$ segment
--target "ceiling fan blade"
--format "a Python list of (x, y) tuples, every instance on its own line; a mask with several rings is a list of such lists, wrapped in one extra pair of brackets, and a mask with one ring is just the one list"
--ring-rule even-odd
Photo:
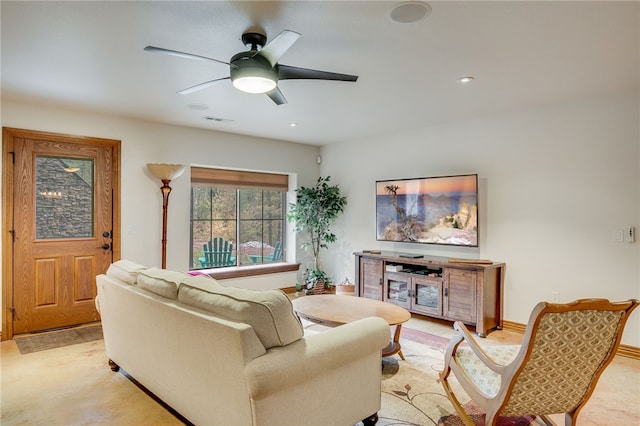
[(309, 79), (328, 80), (347, 81), (354, 82), (358, 80), (358, 76), (317, 70), (295, 67), (286, 65), (278, 64), (277, 68), (279, 80), (294, 79)]
[(287, 104), (287, 100), (277, 86), (274, 89), (266, 93), (267, 96), (272, 99), (274, 103), (278, 105)]
[(302, 34), (289, 30), (284, 30), (275, 38), (259, 51), (256, 56), (262, 56), (267, 59), (272, 66), (274, 66), (282, 55), (294, 44), (301, 35)]
[(201, 83), (191, 87), (182, 90), (177, 92), (179, 94), (184, 95), (192, 93), (209, 87), (221, 81), (230, 79), (230, 77), (223, 77), (225, 78), (221, 78)]
[(143, 51), (154, 53), (160, 53), (179, 57), (189, 59), (201, 60), (205, 60), (212, 61), (232, 66), (235, 66), (227, 62), (211, 58), (193, 54), (167, 49), (151, 46), (146, 46)]

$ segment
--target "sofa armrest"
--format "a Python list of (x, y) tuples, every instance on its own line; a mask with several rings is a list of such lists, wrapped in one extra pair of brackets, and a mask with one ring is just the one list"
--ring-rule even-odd
[(281, 389), (290, 387), (309, 380), (324, 373), (338, 365), (342, 365), (357, 362), (360, 358), (375, 352), (379, 353), (390, 341), (390, 329), (387, 322), (377, 316), (360, 320), (334, 328), (325, 332), (308, 336), (284, 347), (271, 348), (266, 354), (251, 361), (245, 367), (245, 375), (250, 396), (254, 399), (260, 399), (277, 392)]

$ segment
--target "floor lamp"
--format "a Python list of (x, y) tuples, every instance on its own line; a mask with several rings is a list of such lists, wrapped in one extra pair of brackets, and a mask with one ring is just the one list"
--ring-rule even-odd
[(162, 269), (166, 269), (166, 250), (167, 220), (167, 215), (169, 196), (172, 188), (169, 185), (170, 181), (180, 176), (187, 166), (175, 164), (156, 164), (150, 163), (146, 166), (152, 174), (161, 180), (163, 184), (160, 189), (163, 197), (163, 213), (162, 244)]

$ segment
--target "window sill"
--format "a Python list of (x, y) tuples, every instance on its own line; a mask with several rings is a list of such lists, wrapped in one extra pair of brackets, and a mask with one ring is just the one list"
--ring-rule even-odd
[(218, 268), (197, 270), (200, 272), (205, 273), (216, 279), (225, 279), (246, 277), (253, 276), (295, 271), (299, 270), (301, 264), (297, 263), (289, 263), (284, 262), (278, 263), (264, 265)]

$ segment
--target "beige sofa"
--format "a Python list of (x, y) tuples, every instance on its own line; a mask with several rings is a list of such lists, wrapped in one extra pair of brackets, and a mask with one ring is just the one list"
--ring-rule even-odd
[(255, 291), (224, 286), (210, 278), (151, 268), (123, 260), (112, 264), (107, 273), (97, 277), (98, 294), (96, 304), (101, 315), (107, 357), (114, 371), (121, 367), (138, 382), (195, 425), (298, 425), (352, 425), (361, 420), (373, 425), (381, 403), (381, 349), (388, 343), (390, 332), (387, 323), (379, 318), (369, 318), (322, 332), (306, 336), (287, 296), (280, 290)]

